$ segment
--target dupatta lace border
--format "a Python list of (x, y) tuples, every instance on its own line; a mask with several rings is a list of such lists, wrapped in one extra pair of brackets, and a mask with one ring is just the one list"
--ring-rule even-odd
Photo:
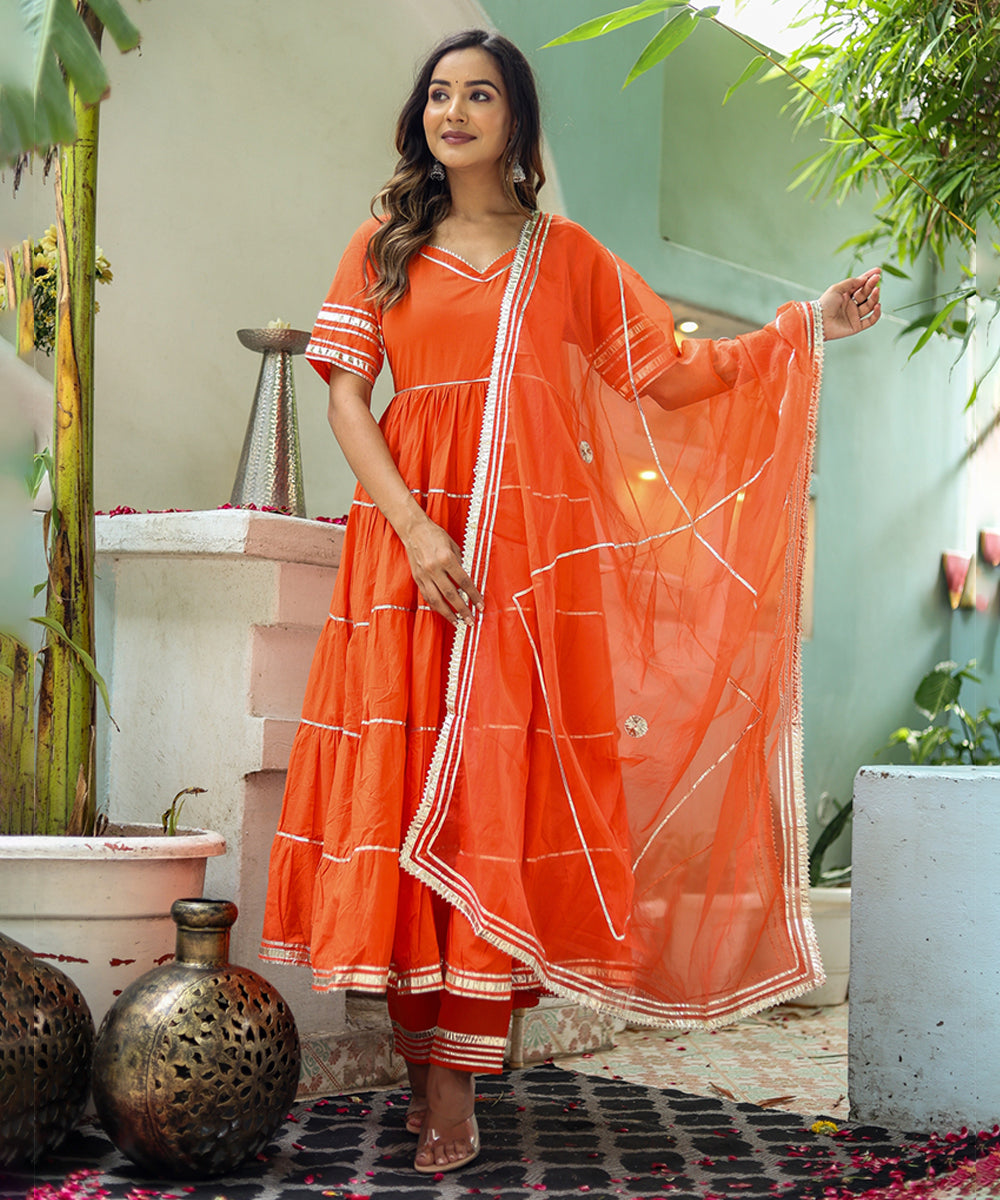
[[(617, 987), (586, 970), (546, 962), (541, 946), (528, 935), (484, 910), (460, 874), (430, 854), (430, 844), (445, 815), (447, 804), (434, 805), (449, 788), (461, 755), (462, 731), (479, 639), (479, 625), (457, 627), (449, 665), (445, 719), (438, 737), (420, 805), (410, 825), (400, 853), (400, 866), (465, 915), (479, 936), (529, 967), (545, 990), (595, 1010), (651, 1026), (712, 1028), (806, 993), (824, 981), (810, 909), (808, 879), (808, 844), (802, 766), (801, 673), (799, 654), (793, 654), (787, 683), (789, 712), (779, 753), (781, 811), (784, 827), (794, 836), (797, 853), (785, 853), (785, 923), (799, 952), (796, 966), (713, 1002), (691, 1004), (659, 1001), (630, 990), (622, 969), (603, 968), (605, 976), (620, 975)], [(508, 411), (508, 392), (521, 322), (537, 276), (550, 218), (536, 213), (523, 228), (502, 300), (463, 551), (463, 565), (480, 587), (486, 578), (489, 560), (490, 531), (495, 515), (498, 489), (490, 486), (501, 470)], [(823, 363), (822, 312), (818, 302), (802, 305), (809, 333), (812, 385), (809, 401), (807, 450), (796, 478), (794, 524), (786, 569), (795, 599), (790, 635), (799, 638), (809, 478)], [(378, 986), (367, 971), (363, 980), (350, 967), (321, 973), (314, 984), (319, 990), (348, 986), (377, 992), (389, 982), (389, 968)]]

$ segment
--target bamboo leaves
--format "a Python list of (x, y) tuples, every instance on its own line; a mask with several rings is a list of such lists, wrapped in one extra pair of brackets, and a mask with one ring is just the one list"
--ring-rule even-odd
[[(801, 121), (824, 121), (829, 144), (816, 158), (821, 166), (810, 178), (811, 185), (847, 192), (873, 183), (883, 192), (877, 210), (881, 233), (887, 233), (899, 261), (911, 262), (927, 248), (943, 263), (950, 245), (970, 250), (978, 223), (997, 212), (1000, 197), (1000, 16), (995, 5), (964, 4), (951, 0), (905, 0), (874, 6), (857, 6), (847, 0), (828, 0), (824, 9), (823, 39), (837, 48), (817, 57), (815, 44), (802, 46), (785, 63), (816, 95), (800, 92), (792, 99)], [(864, 138), (846, 134), (849, 124)]]
[(968, 321), (961, 324), (957, 321), (953, 322), (953, 330), (947, 330), (946, 323), (955, 309), (973, 298), (975, 294), (975, 290), (967, 289), (947, 301), (943, 307), (930, 314), (917, 318), (904, 329), (903, 334), (922, 330), (920, 336), (910, 352), (910, 358), (925, 346), (936, 332), (951, 332), (955, 335), (965, 336), (968, 326)]
[(723, 100), (723, 104), (727, 103), (735, 91), (757, 75), (768, 64), (768, 59), (762, 55), (758, 55), (749, 62), (735, 82), (727, 89)]
[[(771, 66), (763, 78), (786, 77), (791, 89), (790, 107), (801, 125), (818, 123), (823, 129), (822, 147), (801, 166), (793, 184), (840, 200), (862, 187), (877, 191), (872, 226), (851, 241), (856, 252), (878, 248), (900, 268), (913, 263), (929, 251), (944, 267), (957, 250), (967, 263), (975, 250), (975, 277), (936, 301), (934, 309), (908, 328), (919, 335), (915, 353), (939, 333), (960, 339), (963, 353), (978, 323), (974, 304), (967, 315), (962, 306), (970, 297), (981, 303), (980, 325), (1000, 311), (1000, 256), (996, 231), (1000, 220), (1000, 4), (954, 0), (822, 0), (820, 20), (805, 43), (786, 58), (771, 52), (717, 19), (715, 9), (675, 4), (641, 3), (587, 22), (549, 45), (597, 37), (648, 17), (676, 10), (647, 45), (628, 75), (627, 84), (674, 52), (701, 20), (712, 20), (755, 52), (724, 98)], [(977, 237), (982, 226), (993, 232)]]
[(548, 47), (592, 39), (634, 23), (672, 8), (688, 8), (687, 0), (643, 0), (645, 1), (585, 22), (546, 44)]
[(692, 34), (701, 20), (714, 18), (718, 11), (718, 6), (699, 9), (683, 0), (643, 0), (645, 1), (585, 22), (547, 44), (553, 46), (592, 39), (672, 9), (676, 10), (666, 22), (647, 44), (630, 70), (623, 86), (627, 86), (671, 54)]
[(693, 33), (701, 18), (706, 15), (714, 15), (718, 8), (698, 13), (688, 11), (680, 12), (667, 22), (645, 47), (625, 80), (625, 87), (667, 57)]

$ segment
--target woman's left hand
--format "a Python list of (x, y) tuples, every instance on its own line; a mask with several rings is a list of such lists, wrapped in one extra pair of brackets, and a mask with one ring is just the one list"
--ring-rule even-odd
[(823, 315), (825, 340), (834, 340), (850, 336), (872, 327), (879, 321), (882, 312), (879, 300), (880, 268), (872, 268), (860, 276), (847, 279), (831, 286), (820, 298)]

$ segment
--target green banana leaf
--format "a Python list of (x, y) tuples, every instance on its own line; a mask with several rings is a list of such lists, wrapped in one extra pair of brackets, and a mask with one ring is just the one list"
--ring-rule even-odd
[[(108, 76), (101, 57), (73, 0), (8, 0), (0, 6), (0, 166), (11, 166), (24, 155), (75, 140), (76, 124), (63, 73), (71, 80), (85, 104), (96, 104), (108, 91)], [(139, 34), (118, 0), (90, 0), (90, 6), (122, 52), (138, 46)]]

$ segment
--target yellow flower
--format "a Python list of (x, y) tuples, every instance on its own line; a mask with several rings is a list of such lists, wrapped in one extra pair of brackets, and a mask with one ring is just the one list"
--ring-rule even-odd
[(96, 277), (99, 282), (104, 283), (109, 283), (113, 281), (113, 274), (109, 262), (104, 255), (100, 246), (96, 246)]
[(46, 272), (50, 269), (51, 264), (49, 258), (44, 252), (36, 251), (33, 255), (32, 269), (35, 275)]
[(55, 254), (57, 249), (57, 238), (56, 227), (54, 224), (49, 226), (40, 239), (39, 244), (46, 254)]
[(826, 1120), (817, 1120), (810, 1128), (814, 1134), (823, 1135), (831, 1135), (838, 1132), (838, 1127), (834, 1122)]

